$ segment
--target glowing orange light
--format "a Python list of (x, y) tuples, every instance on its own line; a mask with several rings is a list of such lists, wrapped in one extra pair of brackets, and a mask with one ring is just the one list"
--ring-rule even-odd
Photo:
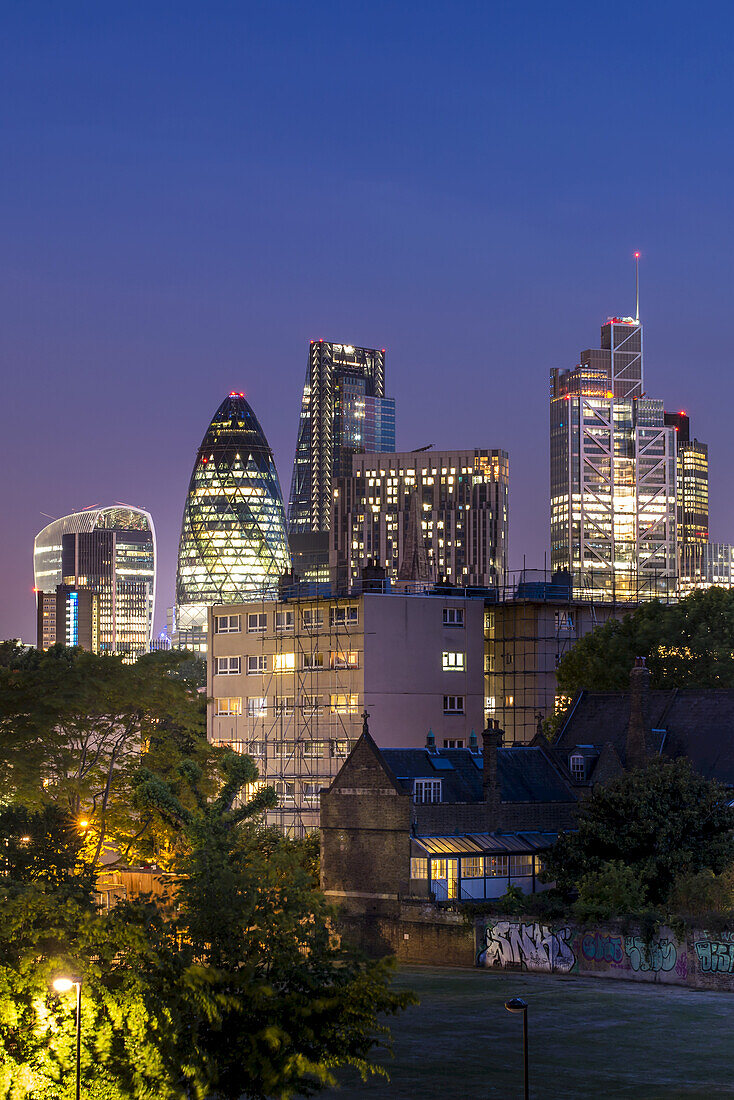
[(86, 819), (80, 819), (79, 824), (80, 828), (86, 829), (89, 825), (89, 821)]
[(686, 414), (684, 410), (681, 410), (678, 415), (685, 416)]
[(638, 259), (640, 258), (640, 252), (635, 252), (634, 255), (635, 258)]

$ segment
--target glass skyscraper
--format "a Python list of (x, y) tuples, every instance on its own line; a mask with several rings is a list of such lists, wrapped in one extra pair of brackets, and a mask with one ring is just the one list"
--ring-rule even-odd
[(44, 649), (57, 642), (81, 646), (103, 654), (117, 654), (130, 661), (150, 649), (155, 599), (156, 551), (154, 521), (147, 511), (124, 505), (90, 509), (54, 520), (36, 536), (34, 547), (34, 573), (38, 604), (38, 647)]
[(205, 647), (207, 606), (277, 596), (280, 577), (291, 569), (281, 491), (272, 453), (257, 418), (242, 393), (231, 393), (218, 408), (198, 450), (185, 504), (179, 549), (176, 591), (176, 632), (178, 645), (199, 649)]
[(332, 526), (332, 482), (334, 478), (351, 475), (351, 459), (355, 454), (395, 451), (395, 402), (385, 396), (385, 351), (319, 340), (311, 342), (304, 389), (288, 511), (288, 525), (295, 570), (310, 580), (328, 580), (329, 534)]
[(662, 401), (647, 397), (643, 382), (642, 326), (635, 318), (609, 318), (601, 329), (601, 348), (582, 351), (580, 364), (571, 370), (552, 369), (550, 410), (551, 482), (551, 559), (553, 569), (571, 572), (575, 594), (622, 600), (649, 599), (676, 594), (676, 445), (674, 428), (666, 425)]

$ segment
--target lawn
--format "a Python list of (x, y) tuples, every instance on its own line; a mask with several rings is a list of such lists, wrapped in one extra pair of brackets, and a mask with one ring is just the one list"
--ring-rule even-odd
[(521, 995), (529, 1004), (530, 1093), (532, 1100), (632, 1098), (636, 1100), (695, 1100), (719, 1096), (734, 1096), (734, 996), (617, 981), (424, 967), (401, 970), (395, 984), (415, 990), (421, 1003), (392, 1021), (395, 1059), (383, 1054), (378, 1060), (390, 1071), (390, 1083), (378, 1078), (363, 1084), (346, 1074), (341, 1088), (326, 1094), (332, 1100), (408, 1100), (501, 1098), (505, 1100), (522, 1099), (522, 1020), (504, 1010), (504, 1000)]

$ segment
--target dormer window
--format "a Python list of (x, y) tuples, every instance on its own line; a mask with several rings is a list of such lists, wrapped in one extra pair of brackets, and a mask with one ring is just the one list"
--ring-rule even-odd
[(580, 782), (586, 781), (586, 763), (583, 754), (573, 754), (569, 760), (569, 768), (573, 779)]
[(414, 781), (413, 794), (413, 800), (417, 803), (436, 803), (441, 802), (441, 779), (417, 779)]

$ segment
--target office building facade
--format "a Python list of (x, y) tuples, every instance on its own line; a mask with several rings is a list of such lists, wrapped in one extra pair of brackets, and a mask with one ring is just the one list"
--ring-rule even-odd
[(649, 397), (644, 389), (642, 326), (633, 318), (611, 318), (601, 327), (601, 348), (582, 351), (580, 364), (570, 370), (552, 369), (550, 411), (551, 445), (551, 569), (571, 572), (575, 593), (613, 600), (638, 600), (674, 597), (676, 590), (676, 469), (677, 453), (674, 428), (665, 424), (663, 402)]
[(395, 402), (385, 396), (385, 351), (319, 340), (311, 342), (303, 396), (288, 510), (288, 527), (296, 572), (310, 581), (328, 581), (329, 541), (332, 519), (332, 479), (351, 473), (351, 458), (358, 453), (395, 451)]
[(390, 580), (432, 584), (442, 580), (455, 586), (496, 586), (507, 568), (509, 465), (507, 451), (468, 449), (460, 451), (427, 451), (353, 456), (350, 476), (337, 478), (333, 487), (332, 584), (337, 591), (350, 591), (370, 563), (379, 566)]
[(155, 601), (156, 555), (155, 532), (152, 517), (145, 510), (123, 505), (85, 510), (53, 521), (36, 536), (34, 547), (34, 572), (38, 614), (37, 646), (43, 650), (57, 642), (89, 648), (102, 654), (120, 655), (128, 662), (150, 649)]
[(269, 814), (269, 822), (297, 835), (318, 825), (319, 792), (337, 772), (359, 736), (365, 709), (379, 718), (382, 744), (407, 747), (431, 730), (439, 747), (466, 747), (472, 730), (481, 731), (484, 719), (483, 598), (461, 598), (440, 593), (425, 595), (374, 594), (353, 598), (292, 599), (215, 606), (210, 612), (207, 686), (209, 739), (254, 756), (262, 780), (274, 786), (279, 797), (278, 807)]
[(676, 413), (665, 412), (665, 424), (673, 428), (675, 435), (677, 462), (676, 492), (677, 496), (677, 537), (679, 548), (686, 544), (701, 544), (709, 541), (709, 500), (708, 445), (690, 437), (690, 418), (684, 411)]
[(275, 598), (281, 576), (290, 569), (284, 507), (277, 472), (271, 451), (258, 420), (242, 393), (229, 393), (216, 412), (198, 449), (186, 499), (179, 547), (175, 611), (170, 624), (174, 645), (199, 651), (206, 647), (207, 606), (250, 599)]

